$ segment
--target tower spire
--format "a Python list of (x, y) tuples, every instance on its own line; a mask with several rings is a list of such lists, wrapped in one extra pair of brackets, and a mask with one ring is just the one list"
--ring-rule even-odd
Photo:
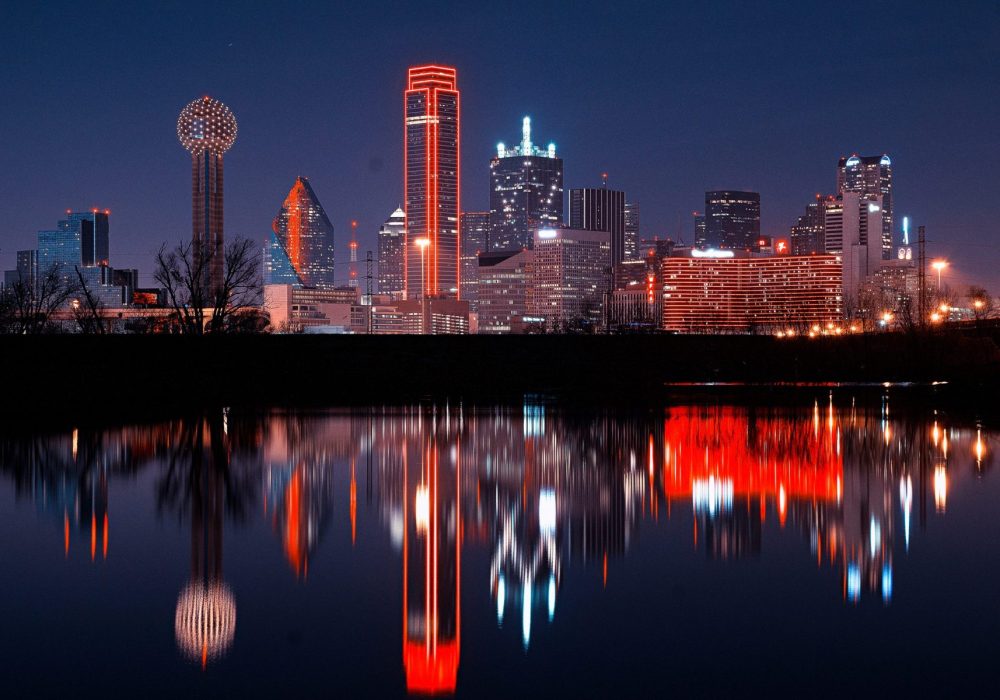
[(531, 128), (531, 121), (529, 116), (524, 116), (522, 123), (522, 140), (521, 149), (523, 157), (532, 155)]

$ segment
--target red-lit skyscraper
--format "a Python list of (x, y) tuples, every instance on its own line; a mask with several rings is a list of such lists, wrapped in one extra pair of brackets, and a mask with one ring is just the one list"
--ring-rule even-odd
[(406, 226), (405, 271), (405, 289), (409, 299), (437, 296), (457, 297), (459, 288), (459, 222), (460, 200), (459, 145), (459, 96), (456, 69), (434, 65), (409, 68), (407, 88), (404, 95), (405, 125), (404, 143), (405, 153), (404, 178)]
[(177, 132), (180, 143), (192, 154), (193, 257), (196, 267), (202, 268), (202, 283), (206, 289), (217, 290), (223, 283), (223, 155), (234, 143), (238, 131), (235, 117), (226, 105), (206, 95), (189, 103), (178, 117)]

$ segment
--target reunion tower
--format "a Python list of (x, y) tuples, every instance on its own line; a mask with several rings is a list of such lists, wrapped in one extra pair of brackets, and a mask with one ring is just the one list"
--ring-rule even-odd
[(192, 155), (193, 260), (197, 269), (204, 255), (208, 257), (207, 265), (203, 265), (202, 287), (213, 292), (221, 287), (224, 272), (223, 197), (223, 155), (234, 143), (237, 133), (237, 123), (230, 109), (221, 102), (206, 95), (189, 103), (180, 113), (177, 124), (177, 134), (181, 143)]

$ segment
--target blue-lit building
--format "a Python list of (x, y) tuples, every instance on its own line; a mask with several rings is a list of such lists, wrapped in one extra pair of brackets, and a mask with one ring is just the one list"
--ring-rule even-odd
[(290, 284), (297, 287), (331, 289), (335, 288), (334, 228), (306, 177), (298, 177), (273, 222), (265, 262), (267, 284)]
[(57, 223), (57, 229), (39, 230), (37, 236), (38, 246), (36, 256), (36, 278), (46, 276), (54, 269), (66, 284), (79, 286), (81, 277), (92, 295), (106, 307), (119, 307), (128, 302), (124, 287), (114, 284), (114, 272), (109, 264), (109, 211), (93, 210), (89, 212), (67, 212), (67, 217)]
[(520, 145), (508, 148), (502, 143), (498, 144), (496, 156), (491, 160), (490, 169), (491, 175), (489, 237), (486, 250), (512, 250), (529, 248), (533, 245), (534, 231), (540, 228), (552, 228), (562, 224), (564, 208), (563, 189), (563, 160), (556, 156), (555, 144), (551, 143), (545, 148), (539, 148), (532, 143), (530, 117), (524, 117), (522, 125), (522, 139)]

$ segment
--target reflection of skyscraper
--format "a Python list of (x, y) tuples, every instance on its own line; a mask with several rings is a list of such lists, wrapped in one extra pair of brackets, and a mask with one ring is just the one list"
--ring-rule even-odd
[[(461, 466), (447, 441), (448, 429), (442, 429), (440, 438), (435, 426), (427, 426), (404, 445), (403, 470), (405, 487), (403, 557), (404, 564), (403, 611), (404, 664), (408, 691), (418, 693), (455, 692), (461, 643), (461, 517), (459, 505), (461, 490)], [(421, 420), (435, 421), (431, 416)]]
[(213, 291), (221, 286), (223, 278), (223, 226), (223, 155), (234, 143), (238, 131), (235, 117), (226, 105), (206, 95), (189, 103), (180, 113), (177, 124), (178, 140), (192, 155), (192, 187), (193, 259), (197, 267), (203, 267), (202, 284)]
[(401, 208), (397, 208), (380, 228), (378, 234), (378, 276), (379, 292), (383, 294), (390, 294), (403, 291), (405, 275), (405, 242), (406, 214)]
[(405, 159), (406, 265), (405, 270), (407, 299), (414, 300), (430, 296), (459, 296), (459, 260), (460, 164), (459, 160), (460, 112), (456, 69), (448, 67), (426, 65), (409, 68), (407, 88), (405, 92)]
[(532, 141), (530, 117), (524, 117), (522, 124), (522, 136), (520, 144), (509, 149), (502, 143), (498, 144), (497, 153), (490, 163), (490, 232), (488, 250), (508, 250), (532, 247), (534, 230), (561, 225), (563, 221), (563, 160), (556, 156), (555, 144), (550, 143), (547, 148), (538, 148)]
[(291, 284), (296, 286), (329, 289), (335, 287), (334, 272), (334, 229), (308, 180), (300, 175), (295, 182), (273, 222), (268, 247), (266, 284)]

